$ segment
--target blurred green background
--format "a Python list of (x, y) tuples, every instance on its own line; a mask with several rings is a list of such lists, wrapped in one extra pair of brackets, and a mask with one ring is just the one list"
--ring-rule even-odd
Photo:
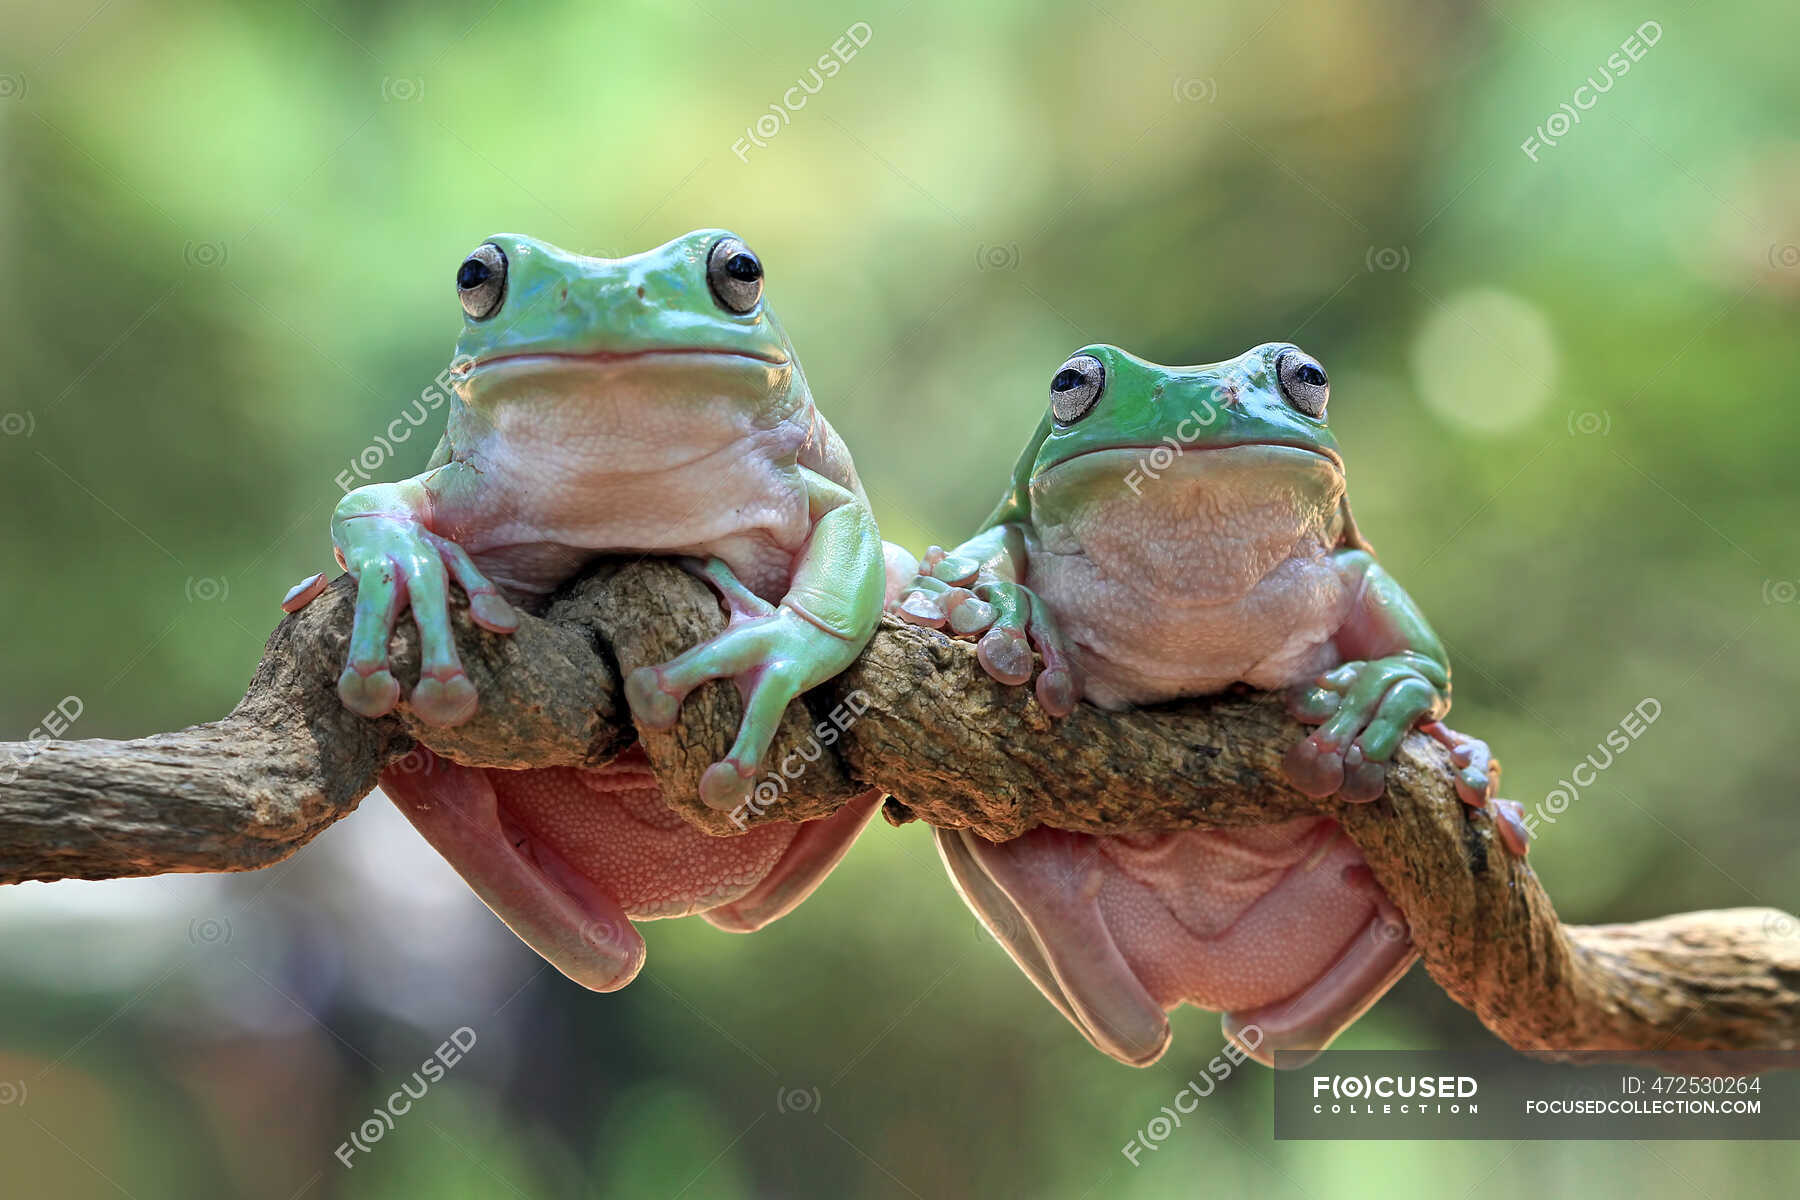
[[(64, 696), (82, 701), (73, 737), (127, 737), (217, 717), (240, 695), (289, 584), (327, 566), (335, 480), (442, 367), (461, 317), (450, 281), (461, 256), (494, 230), (526, 231), (588, 253), (630, 253), (704, 224), (732, 226), (759, 252), (822, 407), (849, 441), (890, 539), (952, 542), (985, 513), (1067, 352), (1106, 339), (1163, 362), (1214, 362), (1265, 340), (1296, 339), (1328, 364), (1359, 522), (1453, 648), (1458, 726), (1490, 739), (1507, 765), (1506, 792), (1534, 810), (1632, 706), (1656, 697), (1661, 719), (1541, 831), (1531, 858), (1567, 920), (1603, 923), (1693, 908), (1800, 904), (1794, 744), (1800, 348), (1800, 81), (1791, 64), (1800, 18), (1788, 0), (1711, 5), (1120, 0), (1095, 3), (395, 2), (11, 4), (0, 18), (0, 497), (6, 508), (0, 736), (23, 739)], [(20, 1197), (1070, 1197), (1790, 1193), (1800, 1157), (1786, 1144), (1274, 1143), (1266, 1073), (1243, 1069), (1138, 1168), (1119, 1150), (1220, 1047), (1215, 1016), (1184, 1010), (1167, 1059), (1134, 1072), (1091, 1051), (982, 934), (944, 881), (924, 829), (877, 826), (807, 908), (754, 939), (688, 921), (648, 926), (649, 967), (619, 995), (584, 994), (518, 946), (378, 796), (293, 859), (257, 876), (18, 886), (0, 896), (0, 1189)], [(1495, 1044), (1417, 970), (1340, 1044), (1419, 1048)], [(332, 1153), (454, 1028), (477, 1031), (470, 1054), (349, 1170)], [(795, 112), (782, 95), (858, 21), (868, 43)], [(1649, 17), (1661, 32), (1604, 94), (1574, 93)], [(375, 478), (400, 478), (424, 463), (436, 430), (378, 462)], [(1568, 101), (1581, 124), (1547, 125)]]

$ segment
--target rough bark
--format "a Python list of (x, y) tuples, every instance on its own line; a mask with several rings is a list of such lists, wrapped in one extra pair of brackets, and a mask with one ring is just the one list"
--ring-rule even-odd
[[(890, 793), (889, 820), (920, 819), (1004, 839), (1041, 823), (1095, 834), (1248, 825), (1321, 810), (1336, 815), (1403, 912), (1433, 979), (1513, 1047), (1534, 1051), (1800, 1050), (1800, 920), (1768, 908), (1689, 913), (1622, 926), (1563, 926), (1528, 861), (1507, 854), (1487, 816), (1471, 813), (1454, 795), (1446, 751), (1420, 734), (1407, 738), (1390, 773), (1387, 797), (1356, 807), (1305, 798), (1282, 782), (1280, 757), (1301, 732), (1274, 698), (1250, 692), (1117, 715), (1084, 706), (1062, 722), (1049, 721), (1025, 688), (1004, 688), (985, 677), (969, 644), (888, 620), (852, 669), (789, 707), (770, 774), (736, 815), (708, 810), (696, 796), (698, 774), (730, 745), (741, 710), (734, 686), (716, 681), (690, 697), (675, 728), (641, 736), (670, 803), (701, 829), (728, 835), (744, 824), (819, 816), (871, 786)], [(484, 633), (456, 611), (459, 647), (483, 701), (478, 717), (453, 731), (422, 727), (406, 710), (374, 722), (345, 713), (334, 694), (355, 596), (346, 578), (276, 628), (243, 701), (222, 721), (136, 740), (0, 744), (0, 882), (254, 869), (283, 859), (360, 802), (383, 768), (423, 745), (465, 764), (503, 768), (602, 764), (637, 737), (621, 693), (623, 673), (667, 659), (723, 626), (721, 609), (703, 583), (667, 563), (600, 564), (507, 638)], [(417, 672), (417, 645), (405, 621), (396, 641), (396, 671), (409, 691)]]

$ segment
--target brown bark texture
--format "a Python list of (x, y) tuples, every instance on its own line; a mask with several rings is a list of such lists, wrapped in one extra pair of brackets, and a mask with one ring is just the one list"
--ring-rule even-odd
[[(340, 577), (313, 604), (279, 622), (243, 699), (223, 720), (139, 739), (0, 743), (0, 882), (259, 869), (284, 859), (361, 802), (383, 769), (421, 746), (468, 765), (502, 768), (599, 765), (641, 739), (670, 804), (703, 830), (727, 837), (759, 822), (820, 817), (870, 787), (887, 792), (889, 821), (921, 820), (1005, 840), (1039, 824), (1098, 834), (1252, 825), (1320, 811), (1337, 817), (1404, 914), (1432, 978), (1509, 1045), (1530, 1052), (1763, 1051), (1776, 1063), (1800, 1047), (1800, 921), (1774, 908), (1690, 912), (1626, 925), (1564, 926), (1529, 862), (1506, 852), (1490, 819), (1457, 800), (1446, 750), (1420, 733), (1407, 737), (1390, 772), (1387, 796), (1367, 805), (1309, 799), (1284, 783), (1280, 759), (1302, 732), (1275, 696), (1245, 693), (1115, 714), (1082, 705), (1065, 720), (1048, 719), (1027, 688), (1003, 687), (984, 675), (969, 644), (888, 619), (851, 669), (789, 706), (767, 775), (736, 815), (709, 810), (698, 798), (698, 775), (730, 746), (741, 713), (736, 687), (723, 680), (702, 686), (669, 731), (635, 729), (620, 682), (635, 667), (664, 661), (723, 627), (721, 607), (703, 582), (667, 562), (599, 563), (508, 637), (481, 631), (456, 607), (458, 646), (483, 701), (476, 718), (452, 730), (425, 727), (406, 710), (372, 721), (346, 712), (334, 692), (351, 624), (354, 585)], [(418, 672), (418, 642), (404, 618), (396, 640), (395, 670), (407, 692)]]

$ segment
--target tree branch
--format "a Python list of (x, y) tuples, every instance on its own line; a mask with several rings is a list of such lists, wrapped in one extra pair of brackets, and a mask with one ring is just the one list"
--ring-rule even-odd
[[(1115, 714), (1085, 706), (1053, 724), (1024, 689), (999, 686), (982, 673), (971, 645), (888, 620), (846, 673), (790, 706), (776, 744), (775, 768), (736, 814), (714, 812), (697, 799), (698, 775), (729, 748), (741, 712), (735, 687), (719, 680), (694, 693), (672, 731), (644, 731), (642, 739), (670, 804), (703, 830), (728, 835), (759, 821), (815, 818), (871, 786), (890, 793), (889, 820), (919, 819), (1006, 839), (1040, 823), (1101, 834), (1256, 824), (1319, 811), (1337, 816), (1407, 920), (1433, 979), (1509, 1044), (1527, 1051), (1800, 1050), (1800, 921), (1774, 909), (1697, 912), (1621, 926), (1562, 926), (1530, 865), (1506, 853), (1491, 822), (1456, 799), (1447, 752), (1424, 735), (1410, 735), (1395, 758), (1385, 799), (1363, 806), (1312, 800), (1284, 785), (1280, 758), (1302, 732), (1275, 697), (1250, 693)], [(422, 744), (461, 763), (493, 767), (603, 764), (636, 738), (619, 682), (634, 667), (663, 661), (723, 627), (724, 617), (707, 586), (674, 566), (654, 562), (598, 565), (507, 638), (480, 632), (459, 606), (454, 615), (464, 662), (483, 699), (478, 717), (453, 731), (422, 727), (406, 710), (373, 722), (346, 713), (334, 691), (349, 632), (355, 590), (345, 578), (276, 628), (243, 701), (222, 721), (132, 741), (58, 741), (1, 746), (0, 882), (255, 869), (283, 859), (357, 805), (383, 769)], [(417, 641), (408, 627), (396, 636), (395, 673), (408, 685), (418, 677)]]

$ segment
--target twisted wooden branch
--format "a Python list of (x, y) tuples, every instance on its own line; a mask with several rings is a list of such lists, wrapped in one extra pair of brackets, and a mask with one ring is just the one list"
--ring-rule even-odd
[[(685, 703), (678, 726), (642, 738), (669, 802), (700, 828), (723, 835), (760, 821), (819, 817), (869, 786), (889, 792), (889, 820), (921, 819), (1005, 839), (1040, 823), (1097, 834), (1248, 825), (1324, 810), (1338, 817), (1408, 921), (1432, 978), (1506, 1042), (1525, 1051), (1800, 1050), (1800, 920), (1773, 909), (1696, 912), (1622, 926), (1562, 926), (1529, 863), (1506, 854), (1488, 817), (1472, 813), (1455, 797), (1447, 753), (1424, 735), (1410, 735), (1397, 756), (1384, 800), (1356, 807), (1303, 797), (1282, 782), (1280, 757), (1301, 732), (1273, 697), (1245, 694), (1114, 715), (1085, 706), (1053, 725), (1024, 689), (993, 684), (968, 645), (890, 620), (851, 670), (789, 707), (769, 775), (737, 813), (713, 812), (697, 799), (698, 774), (729, 747), (741, 709), (733, 686), (709, 683)], [(508, 638), (486, 634), (455, 613), (463, 659), (483, 699), (478, 717), (453, 731), (424, 728), (405, 711), (373, 722), (346, 713), (334, 694), (355, 596), (347, 578), (276, 628), (244, 699), (223, 721), (134, 740), (0, 744), (0, 882), (255, 869), (283, 859), (358, 804), (384, 768), (421, 744), (471, 766), (512, 767), (602, 764), (637, 737), (620, 691), (622, 672), (667, 659), (724, 625), (720, 608), (704, 584), (667, 563), (600, 564)], [(396, 672), (407, 685), (417, 678), (417, 642), (406, 629), (396, 639)]]

